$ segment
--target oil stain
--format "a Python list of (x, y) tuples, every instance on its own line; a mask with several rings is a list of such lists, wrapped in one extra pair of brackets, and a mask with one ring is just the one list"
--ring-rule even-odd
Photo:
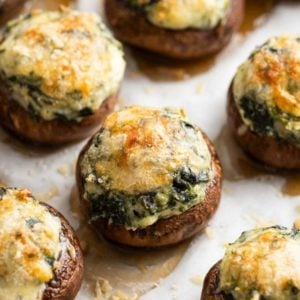
[(223, 167), (224, 177), (226, 179), (229, 181), (236, 181), (253, 178), (270, 174), (264, 167), (258, 163), (250, 159), (242, 150), (237, 144), (232, 135), (227, 125), (222, 128), (220, 133), (214, 142), (216, 147)]
[[(216, 54), (196, 60), (188, 61), (178, 61), (170, 59), (142, 50), (132, 48), (130, 51), (130, 56), (134, 59), (138, 71), (149, 78), (154, 81), (179, 81), (187, 79), (198, 74), (204, 73), (211, 69), (216, 64)], [(246, 0), (245, 17), (240, 29), (240, 33), (244, 35), (249, 32), (254, 30), (258, 25), (259, 19), (264, 17), (267, 18), (278, 1), (274, 0), (256, 1), (250, 0)]]
[(293, 197), (300, 196), (300, 174), (298, 174), (293, 172), (284, 176), (285, 180), (285, 182), (283, 186), (282, 185), (281, 193), (284, 195)]
[(84, 250), (85, 256), (85, 273), (84, 277), (85, 285), (90, 287), (90, 292), (93, 293), (93, 287), (95, 287), (99, 279), (107, 281), (112, 289), (109, 295), (113, 295), (119, 291), (130, 296), (136, 295), (140, 296), (158, 285), (160, 281), (171, 273), (175, 268), (188, 248), (189, 242), (186, 242), (174, 247), (152, 251), (147, 251), (128, 249), (124, 249), (116, 246), (97, 236), (87, 223), (82, 213), (82, 209), (79, 202), (77, 189), (74, 188), (70, 199), (72, 212), (79, 219), (80, 223), (77, 233)]
[(8, 186), (5, 180), (0, 177), (0, 187), (3, 187), (1, 188), (6, 187)]
[[(240, 28), (240, 32), (241, 34), (245, 34), (252, 31), (264, 23), (264, 22), (268, 17), (278, 1), (274, 0), (255, 1), (251, 0), (246, 0), (245, 11), (245, 15), (244, 20)], [(260, 23), (259, 21), (261, 18), (262, 22)]]
[(31, 9), (37, 9), (54, 10), (58, 9), (62, 6), (68, 7), (72, 7), (75, 3), (75, 0), (59, 0), (55, 1), (51, 0), (42, 0), (44, 1), (38, 0), (32, 0)]
[(136, 66), (137, 70), (149, 78), (153, 81), (159, 82), (164, 81), (181, 81), (189, 78), (198, 74), (203, 73), (207, 71), (215, 65), (216, 55), (209, 56), (202, 59), (195, 60), (189, 61), (178, 61), (159, 56), (152, 53), (148, 52), (138, 49), (130, 49), (130, 56), (134, 59)]
[(281, 194), (287, 196), (293, 197), (300, 196), (300, 173), (293, 171), (289, 172), (289, 171), (276, 170), (269, 168), (262, 164), (253, 160), (247, 155), (244, 152), (238, 145), (234, 139), (227, 125), (225, 125), (218, 136), (214, 141), (223, 167), (224, 178), (231, 182), (257, 178), (263, 178), (276, 177), (283, 180), (283, 184), (281, 188)]

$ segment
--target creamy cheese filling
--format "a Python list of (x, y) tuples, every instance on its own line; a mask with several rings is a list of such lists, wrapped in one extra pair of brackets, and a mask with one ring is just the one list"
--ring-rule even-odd
[(300, 299), (300, 258), (299, 254), (300, 248), (300, 232), (295, 229), (291, 230), (280, 227), (271, 227), (263, 229), (257, 229), (243, 233), (237, 241), (228, 246), (220, 267), (220, 289), (226, 293), (231, 294), (235, 299), (242, 300), (257, 300), (261, 299), (276, 300), (295, 300)]
[(189, 28), (211, 28), (215, 27), (224, 21), (227, 17), (230, 6), (230, 0), (160, 0), (156, 1), (146, 0), (128, 0), (133, 4), (144, 7), (148, 18), (150, 22), (157, 26), (165, 28), (177, 30)]
[(60, 236), (61, 228), (60, 219), (54, 216), (43, 206), (38, 203), (27, 190), (22, 189), (0, 188), (0, 300), (41, 300), (45, 288), (45, 284), (52, 279), (56, 261), (61, 250)]
[(233, 82), (233, 92), (235, 101), (244, 121), (252, 130), (262, 134), (266, 134), (277, 137), (290, 140), (296, 144), (300, 144), (300, 38), (292, 36), (284, 36), (269, 39), (263, 46), (256, 49), (245, 63), (240, 66)]
[(95, 136), (89, 148), (86, 152), (80, 164), (82, 175), (84, 179), (85, 198), (92, 203), (92, 214), (94, 218), (102, 217), (109, 218), (112, 222), (122, 224), (131, 229), (146, 227), (154, 223), (160, 218), (164, 218), (181, 213), (204, 199), (207, 185), (213, 176), (211, 166), (211, 155), (201, 132), (187, 121), (182, 110), (145, 108), (133, 106), (112, 114), (106, 120), (101, 131)]
[(28, 15), (23, 16), (9, 23), (0, 44), (0, 69), (3, 81), (7, 83), (15, 100), (29, 112), (46, 120), (58, 119), (79, 121), (84, 117), (95, 112), (106, 98), (117, 92), (124, 74), (125, 64), (121, 45), (114, 39), (96, 14), (66, 10), (48, 12), (36, 11)]

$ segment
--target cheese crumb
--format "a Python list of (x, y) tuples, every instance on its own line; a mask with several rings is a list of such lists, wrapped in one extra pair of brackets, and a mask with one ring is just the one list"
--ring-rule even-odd
[(47, 192), (38, 194), (37, 193), (36, 197), (39, 201), (46, 202), (58, 196), (59, 196), (59, 191), (57, 187), (56, 186), (52, 186)]
[(191, 278), (190, 279), (191, 282), (196, 285), (202, 285), (204, 279), (203, 276), (199, 275), (197, 275)]
[(139, 299), (137, 294), (131, 295), (129, 295), (124, 292), (120, 290), (114, 290), (109, 281), (103, 278), (97, 278), (96, 282), (95, 293), (95, 300), (135, 300)]
[(95, 294), (95, 300), (104, 300), (108, 293), (112, 291), (112, 288), (108, 280), (102, 278), (98, 278), (96, 281)]
[(57, 168), (57, 172), (61, 175), (65, 177), (69, 175), (70, 175), (70, 166), (68, 164), (64, 164), (62, 165)]
[(271, 221), (266, 219), (261, 216), (258, 215), (254, 213), (253, 213), (249, 215), (250, 219), (251, 219), (256, 222), (256, 228), (261, 228), (273, 226), (275, 225), (274, 222)]
[(296, 219), (294, 223), (294, 227), (298, 230), (300, 230), (300, 219)]
[(297, 204), (295, 208), (298, 213), (300, 213), (300, 204), (298, 204), (298, 206)]
[(203, 94), (204, 90), (204, 84), (203, 83), (199, 83), (196, 87), (196, 93), (199, 94)]
[(137, 300), (138, 298), (138, 296), (136, 295), (130, 296), (121, 291), (117, 291), (108, 299), (111, 300)]
[(211, 240), (215, 238), (215, 234), (214, 230), (210, 227), (208, 226), (207, 228), (206, 226), (205, 233), (209, 240)]

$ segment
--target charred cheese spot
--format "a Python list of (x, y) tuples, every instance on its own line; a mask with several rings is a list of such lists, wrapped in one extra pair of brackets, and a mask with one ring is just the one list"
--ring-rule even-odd
[(161, 218), (181, 213), (204, 199), (206, 186), (212, 176), (210, 153), (200, 131), (188, 122), (184, 115), (183, 111), (167, 109), (160, 109), (145, 108), (133, 106), (112, 114), (106, 120), (101, 131), (96, 135), (81, 162), (81, 170), (84, 180), (85, 198), (93, 204), (93, 217), (101, 217), (110, 218), (113, 222), (123, 224), (132, 229), (149, 226)]
[(295, 229), (291, 230), (281, 227), (269, 227), (271, 228), (257, 229), (243, 233), (239, 239), (234, 243), (228, 246), (220, 268), (220, 289), (228, 294), (231, 294), (235, 299), (244, 300), (264, 299), (277, 300), (288, 300), (300, 298), (300, 271), (299, 267), (300, 263), (299, 253), (300, 249), (300, 232)]
[(148, 18), (150, 22), (157, 26), (177, 30), (189, 28), (211, 28), (215, 27), (226, 19), (230, 5), (230, 0), (188, 0), (184, 1), (178, 0), (160, 0), (156, 1), (146, 0), (128, 0), (132, 3), (140, 7), (144, 7)]
[(291, 140), (296, 143), (300, 143), (300, 42), (299, 38), (291, 36), (284, 36), (273, 38), (268, 41), (262, 46), (256, 49), (245, 63), (241, 65), (234, 79), (233, 86), (233, 90), (234, 98), (244, 121), (253, 130), (259, 133), (266, 133), (273, 136)]
[(41, 205), (34, 199), (29, 191), (23, 189), (1, 188), (0, 191), (0, 299), (5, 300), (12, 300), (20, 299), (25, 300), (42, 299), (42, 295), (45, 288), (45, 283), (49, 282), (53, 276), (54, 263), (58, 256), (61, 250), (60, 236), (61, 226), (60, 220), (49, 212), (45, 207)]
[(96, 111), (105, 99), (116, 92), (123, 77), (125, 64), (121, 45), (112, 37), (96, 14), (66, 10), (48, 12), (36, 11), (13, 21), (9, 23), (5, 31), (0, 47), (0, 69), (3, 81), (8, 84), (14, 99), (31, 113), (46, 120), (59, 119), (80, 121), (83, 117)]

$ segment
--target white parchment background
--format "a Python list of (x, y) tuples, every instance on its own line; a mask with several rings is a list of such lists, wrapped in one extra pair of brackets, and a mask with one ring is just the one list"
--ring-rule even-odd
[[(258, 225), (262, 222), (271, 222), (290, 227), (300, 215), (296, 208), (300, 203), (300, 196), (291, 197), (283, 195), (280, 190), (285, 181), (284, 177), (270, 175), (246, 177), (240, 176), (231, 165), (227, 151), (230, 141), (223, 138), (217, 145), (222, 160), (226, 166), (225, 171), (231, 173), (230, 180), (225, 179), (221, 206), (216, 215), (210, 223), (209, 234), (204, 234), (195, 238), (176, 270), (157, 287), (141, 298), (145, 300), (162, 299), (167, 300), (176, 299), (189, 300), (200, 299), (201, 285), (194, 284), (191, 279), (197, 276), (204, 276), (210, 267), (221, 258), (224, 252), (224, 244), (237, 238), (241, 231), (246, 230)], [(179, 106), (184, 108), (191, 120), (202, 128), (214, 140), (218, 137), (226, 122), (225, 106), (227, 89), (238, 65), (246, 59), (252, 49), (263, 42), (271, 36), (289, 33), (299, 33), (300, 25), (300, 4), (289, 3), (277, 5), (265, 20), (258, 20), (264, 23), (245, 36), (237, 35), (228, 47), (216, 57), (215, 65), (205, 72), (182, 81), (153, 81), (141, 73), (137, 76), (133, 76), (135, 69), (135, 61), (128, 56), (129, 64), (126, 77), (122, 86), (121, 93), (122, 105), (138, 104), (149, 106)], [(29, 149), (11, 141), (5, 132), (0, 131), (0, 179), (12, 186), (24, 186), (38, 194), (41, 199), (51, 197), (50, 203), (64, 213), (75, 228), (79, 225), (76, 220), (70, 213), (69, 196), (74, 183), (74, 174), (71, 167), (75, 162), (79, 151), (82, 147), (83, 143), (72, 145), (62, 149), (46, 152)], [(99, 11), (99, 2), (91, 0), (82, 0), (79, 4), (80, 9)], [(77, 299), (89, 299), (82, 292)], [(62, 175), (57, 171), (62, 169), (64, 164)]]

